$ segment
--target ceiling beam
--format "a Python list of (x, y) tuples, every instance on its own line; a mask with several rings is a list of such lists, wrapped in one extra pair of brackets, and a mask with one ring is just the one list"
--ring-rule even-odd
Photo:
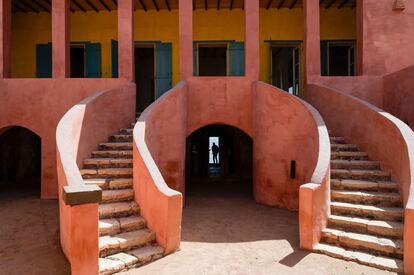
[(140, 5), (141, 5), (145, 12), (147, 11), (147, 7), (146, 6), (143, 2), (142, 0), (139, 0)]
[(235, 0), (231, 0), (230, 6), (230, 10), (232, 10), (233, 9), (234, 1)]
[(159, 8), (157, 3), (156, 0), (152, 0), (152, 2), (157, 11), (159, 11)]
[(208, 10), (208, 0), (205, 0), (204, 2), (205, 10)]
[(286, 0), (281, 0), (281, 1), (278, 6), (277, 9), (280, 10), (284, 4)]
[(323, 5), (323, 2), (324, 4), (325, 0), (320, 0), (320, 3), (318, 4)]
[(268, 10), (272, 4), (273, 2), (273, 0), (269, 0), (266, 6), (266, 10)]
[(325, 9), (329, 9), (336, 1), (337, 0), (331, 0), (325, 8)]
[(27, 13), (28, 11), (22, 7), (16, 4), (14, 0), (12, 5), (13, 7), (13, 8), (24, 13)]
[(117, 0), (112, 0), (113, 4), (117, 7), (118, 5)]
[(167, 7), (168, 11), (171, 11), (171, 7), (169, 1), (170, 0), (165, 0), (165, 3)]
[(39, 13), (39, 10), (38, 10), (33, 6), (32, 5), (27, 3), (26, 1), (22, 0), (20, 0), (19, 3), (25, 7), (27, 7), (29, 10), (30, 12), (30, 10), (36, 13)]
[(356, 1), (355, 1), (353, 5), (352, 4), (351, 9), (355, 9), (357, 4)]
[(40, 3), (38, 0), (32, 0), (36, 5), (40, 7), (46, 12), (50, 13), (51, 10), (47, 8), (44, 4)]
[(217, 10), (220, 10), (220, 0), (217, 0)]
[(81, 5), (79, 5), (81, 4), (76, 1), (78, 0), (71, 0), (80, 10), (86, 13), (86, 9)]
[(100, 3), (109, 13), (111, 10), (107, 4), (106, 4), (104, 0), (99, 0)]
[(298, 1), (299, 0), (293, 0), (293, 1), (290, 6), (289, 8), (290, 10), (294, 8)]
[(193, 10), (196, 10), (195, 1), (196, 0), (191, 1), (193, 2)]
[(99, 11), (95, 5), (88, 0), (85, 0), (88, 5), (96, 12), (98, 12)]

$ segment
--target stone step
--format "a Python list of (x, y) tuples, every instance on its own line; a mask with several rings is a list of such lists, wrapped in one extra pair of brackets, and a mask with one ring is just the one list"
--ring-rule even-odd
[(135, 215), (133, 216), (116, 218), (112, 218), (104, 219), (99, 220), (99, 236), (110, 235), (114, 235), (118, 234), (122, 232), (127, 232), (141, 229), (146, 226), (146, 222), (141, 216)]
[(403, 221), (404, 212), (403, 208), (397, 207), (393, 207), (375, 206), (369, 205), (355, 204), (340, 202), (331, 202), (330, 207), (331, 205), (331, 213), (335, 215), (357, 216), (360, 217), (369, 218), (377, 220), (392, 221)]
[(348, 261), (353, 261), (365, 265), (393, 272), (403, 273), (403, 262), (400, 260), (387, 257), (377, 256), (367, 253), (352, 250), (348, 250), (343, 248), (328, 244), (322, 243), (318, 243), (314, 248), (315, 252), (318, 252), (333, 257), (341, 259)]
[(82, 169), (80, 170), (81, 174), (84, 179), (105, 178), (125, 178), (130, 177), (132, 178), (133, 173), (133, 169), (131, 168), (104, 168), (100, 169)]
[(373, 235), (383, 237), (387, 237), (397, 239), (403, 239), (403, 225), (401, 222), (385, 221), (376, 220), (353, 217), (333, 215), (330, 215), (328, 219), (328, 225), (330, 228), (346, 230), (347, 231), (360, 233)]
[(131, 158), (91, 158), (89, 159), (85, 159), (83, 163), (84, 164), (83, 168), (88, 168), (86, 169), (93, 168), (118, 168), (116, 167), (123, 168), (132, 168), (133, 163), (133, 159)]
[(397, 193), (384, 193), (380, 192), (364, 191), (337, 190), (336, 190), (331, 190), (331, 197), (332, 201), (337, 201), (342, 202), (362, 204), (380, 205), (385, 206), (401, 206), (402, 201), (401, 196)]
[(123, 252), (108, 256), (105, 258), (99, 258), (99, 270), (101, 275), (108, 275), (132, 268), (138, 267), (161, 258), (164, 254), (164, 249), (157, 245), (147, 245), (134, 250), (129, 251), (126, 253)]
[(332, 144), (331, 145), (331, 151), (342, 151), (340, 152), (349, 151), (358, 151), (358, 149), (357, 145), (353, 144), (346, 144), (334, 143)]
[(366, 160), (368, 159), (368, 155), (366, 152), (356, 151), (331, 151), (331, 159), (337, 159), (356, 160)]
[(100, 257), (104, 257), (108, 255), (115, 254), (120, 252), (124, 252), (146, 245), (155, 241), (155, 233), (147, 228), (123, 233), (122, 233), (111, 236), (110, 235), (104, 236), (99, 237), (99, 249)]
[(332, 178), (343, 179), (349, 179), (370, 180), (375, 180), (386, 181), (390, 180), (390, 175), (388, 172), (381, 170), (353, 169), (350, 170), (346, 169), (331, 169), (331, 176)]
[(331, 188), (335, 189), (354, 190), (380, 191), (394, 192), (398, 192), (398, 187), (396, 183), (388, 181), (380, 181), (376, 182), (376, 181), (363, 180), (341, 179), (331, 179)]
[(139, 208), (137, 204), (133, 201), (128, 201), (126, 202), (119, 202), (100, 204), (99, 207), (99, 218), (101, 219), (105, 218), (118, 217), (125, 217), (131, 215), (138, 214), (139, 212)]
[(331, 169), (376, 169), (376, 170), (380, 169), (380, 164), (378, 161), (362, 160), (345, 160), (338, 159), (334, 160), (331, 160)]
[(118, 133), (120, 134), (115, 134), (110, 136), (109, 141), (112, 142), (132, 142), (132, 134), (124, 134)]
[(344, 144), (345, 142), (345, 138), (343, 137), (338, 137), (330, 136), (330, 139), (331, 143), (335, 143)]
[(132, 189), (120, 189), (116, 190), (103, 190), (102, 193), (102, 201), (103, 203), (112, 202), (119, 202), (123, 201), (132, 200), (134, 197), (134, 190)]
[(112, 190), (123, 189), (132, 188), (133, 184), (133, 179), (131, 178), (116, 178), (112, 179), (108, 178), (95, 178), (93, 179), (85, 179), (83, 180), (84, 184), (94, 184), (100, 187), (101, 189), (106, 190)]
[(133, 132), (133, 128), (123, 128), (122, 130), (121, 128), (119, 133), (122, 134), (132, 134)]
[(335, 229), (327, 228), (322, 230), (322, 237), (323, 241), (332, 244), (340, 246), (348, 249), (352, 249), (359, 250), (370, 253), (375, 255), (379, 255), (398, 258), (401, 259), (403, 255), (403, 241), (380, 237), (378, 237), (371, 235), (358, 233), (348, 232)]
[(92, 158), (132, 158), (133, 156), (133, 151), (131, 150), (102, 150), (98, 151), (93, 151), (92, 154)]
[(100, 143), (99, 145), (99, 149), (102, 150), (132, 150), (132, 142), (107, 142), (105, 143)]

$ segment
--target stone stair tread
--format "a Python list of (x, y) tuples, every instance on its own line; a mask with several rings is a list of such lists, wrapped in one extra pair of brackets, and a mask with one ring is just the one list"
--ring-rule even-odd
[(346, 214), (351, 215), (366, 216), (370, 216), (381, 217), (381, 220), (398, 219), (403, 219), (404, 213), (404, 209), (400, 207), (390, 207), (378, 206), (358, 204), (341, 202), (330, 202), (331, 209), (334, 214), (339, 211), (340, 212), (346, 212)]
[(388, 221), (376, 220), (359, 217), (351, 217), (347, 216), (335, 215), (331, 214), (328, 219), (329, 227), (335, 227), (346, 228), (351, 231), (360, 232), (364, 232), (375, 235), (396, 238), (402, 238), (404, 225), (400, 222)]
[(376, 181), (366, 180), (346, 179), (331, 179), (331, 182), (334, 187), (337, 188), (341, 187), (345, 189), (360, 190), (365, 190), (380, 189), (393, 191), (392, 190), (398, 191), (398, 187), (396, 183), (389, 181)]
[(125, 232), (139, 229), (143, 228), (146, 224), (146, 222), (144, 218), (140, 216), (136, 215), (131, 216), (118, 218), (114, 218), (100, 219), (99, 222), (99, 232), (100, 236), (109, 235), (113, 235), (118, 234), (122, 232)]
[(110, 147), (132, 147), (132, 142), (106, 142), (102, 143), (99, 143), (99, 146)]
[(102, 202), (114, 201), (118, 201), (129, 200), (133, 199), (134, 195), (134, 190), (129, 188), (127, 189), (123, 189), (103, 190), (102, 193)]
[(350, 169), (348, 168), (357, 169), (376, 169), (380, 168), (380, 164), (379, 161), (364, 160), (340, 159), (334, 159), (332, 160), (331, 161), (331, 165), (332, 169)]
[(122, 271), (126, 269), (126, 266), (124, 262), (123, 261), (107, 258), (99, 258), (99, 274), (102, 275), (108, 275), (116, 273)]
[(403, 253), (403, 241), (382, 237), (378, 237), (373, 235), (360, 233), (348, 232), (341, 230), (328, 228), (322, 229), (322, 235), (325, 241), (333, 241), (343, 246), (348, 247), (352, 249), (362, 249), (370, 251), (374, 251), (378, 253), (393, 255), (398, 255), (402, 257)]
[(118, 154), (127, 156), (131, 154), (132, 156), (132, 150), (94, 150), (96, 151), (92, 151), (93, 156), (94, 155), (111, 154)]
[(345, 249), (341, 247), (336, 246), (323, 243), (318, 243), (314, 248), (315, 251), (337, 258), (349, 261), (354, 261), (362, 264), (381, 269), (399, 273), (403, 272), (403, 264), (402, 260), (385, 257), (372, 255), (368, 253)]
[(99, 212), (100, 218), (112, 217), (114, 216), (123, 215), (127, 215), (133, 213), (138, 213), (139, 209), (138, 205), (133, 201), (127, 201), (125, 202), (117, 202), (100, 204), (99, 207)]
[(121, 175), (127, 176), (131, 176), (133, 172), (133, 168), (128, 168), (118, 167), (116, 168), (101, 168), (93, 169), (89, 168), (83, 169), (80, 170), (82, 176), (96, 176), (100, 177), (105, 176), (123, 176)]
[(98, 186), (103, 190), (108, 189), (114, 189), (131, 188), (132, 186), (132, 178), (88, 178), (90, 179), (85, 179), (83, 180), (84, 184), (94, 184)]
[(345, 138), (344, 137), (330, 136), (330, 140), (334, 142), (345, 142)]
[(348, 202), (367, 203), (371, 203), (376, 204), (380, 203), (399, 204), (401, 203), (401, 197), (399, 193), (392, 193), (390, 192), (386, 193), (375, 191), (351, 190), (337, 190), (333, 189), (331, 192), (331, 196), (333, 201), (339, 200), (341, 201), (343, 200)]
[(143, 246), (154, 241), (155, 241), (155, 233), (147, 228), (143, 229), (136, 230), (134, 231), (126, 232), (110, 236), (110, 235), (103, 236), (99, 237), (99, 250), (101, 255), (106, 253), (110, 254), (114, 254), (122, 251), (126, 251), (131, 250), (135, 248)]
[(130, 158), (88, 158), (90, 159), (85, 159), (83, 163), (86, 164), (108, 164), (117, 163), (115, 164), (122, 163), (132, 163), (132, 159)]

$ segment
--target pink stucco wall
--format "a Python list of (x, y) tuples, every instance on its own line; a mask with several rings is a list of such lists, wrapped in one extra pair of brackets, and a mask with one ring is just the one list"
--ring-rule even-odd
[(384, 101), (383, 108), (387, 111), (401, 119), (403, 121), (409, 124), (409, 126), (414, 130), (414, 66), (409, 67), (391, 74), (384, 76), (384, 86), (383, 93)]
[(58, 194), (57, 183), (56, 160), (56, 141), (55, 137), (56, 127), (60, 119), (69, 108), (86, 97), (100, 90), (107, 89), (121, 85), (127, 80), (119, 79), (0, 79), (0, 129), (10, 126), (22, 126), (32, 131), (41, 137), (42, 149), (42, 159), (41, 198), (57, 198)]
[(91, 151), (97, 147), (98, 142), (106, 140), (109, 135), (117, 131), (122, 125), (126, 126), (134, 120), (135, 100), (135, 85), (130, 82), (119, 87), (95, 93), (71, 108), (60, 120), (56, 132), (56, 142), (60, 218), (60, 239), (63, 250), (71, 265), (72, 274), (99, 274), (98, 257), (99, 253), (98, 242), (98, 201), (83, 203), (79, 201), (77, 205), (67, 205), (63, 195), (64, 189), (87, 198), (89, 192), (95, 192), (100, 189), (96, 186), (84, 185), (79, 169), (82, 160), (90, 155)]
[(404, 269), (407, 274), (414, 272), (414, 256), (412, 252), (414, 241), (414, 235), (411, 230), (413, 225), (414, 193), (414, 133), (407, 125), (395, 117), (376, 107), (357, 98), (331, 88), (315, 85), (310, 85), (306, 87), (305, 99), (309, 102), (319, 111), (329, 127), (336, 135), (343, 136), (349, 141), (358, 145), (360, 148), (368, 153), (372, 159), (380, 161), (383, 169), (390, 172), (393, 180), (398, 184), (405, 208), (404, 249)]

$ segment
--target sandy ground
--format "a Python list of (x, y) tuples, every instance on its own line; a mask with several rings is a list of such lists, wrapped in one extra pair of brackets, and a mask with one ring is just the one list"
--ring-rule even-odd
[(297, 213), (258, 205), (252, 199), (244, 197), (224, 197), (220, 198), (209, 196), (211, 197), (192, 197), (188, 199), (183, 215), (181, 251), (175, 253), (143, 267), (127, 271), (122, 274), (152, 274), (208, 275), (213, 274), (252, 274), (256, 275), (265, 274), (363, 274), (369, 275), (392, 274), (391, 273), (322, 255), (299, 250), (298, 227), (298, 220)]
[(70, 274), (69, 266), (61, 250), (59, 242), (59, 235), (58, 204), (56, 200), (40, 200), (38, 195), (29, 190), (20, 190), (8, 191), (0, 190), (0, 217), (1, 221), (0, 232), (0, 274), (5, 275), (24, 275), (28, 274), (33, 275), (59, 275)]

